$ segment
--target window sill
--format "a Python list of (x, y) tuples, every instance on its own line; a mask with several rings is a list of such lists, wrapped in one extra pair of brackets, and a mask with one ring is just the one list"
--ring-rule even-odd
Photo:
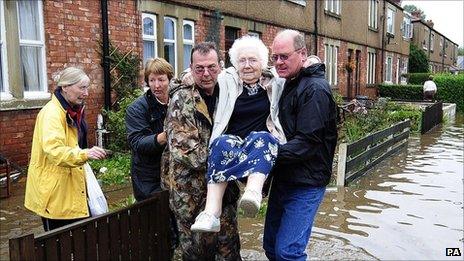
[(378, 28), (376, 28), (368, 26), (368, 29), (371, 31), (378, 33), (379, 32)]
[(300, 6), (305, 7), (306, 5), (306, 1), (304, 0), (305, 1), (297, 0), (287, 0), (287, 1)]
[(50, 97), (48, 98), (34, 98), (22, 99), (12, 98), (8, 100), (3, 100), (3, 98), (0, 102), (0, 111), (7, 111), (22, 110), (35, 109), (39, 109), (43, 107), (50, 99)]
[(375, 88), (378, 86), (375, 84), (368, 84), (367, 83), (366, 88)]
[(336, 13), (331, 12), (327, 10), (324, 10), (324, 13), (329, 16), (335, 18), (339, 20), (341, 20), (341, 15)]

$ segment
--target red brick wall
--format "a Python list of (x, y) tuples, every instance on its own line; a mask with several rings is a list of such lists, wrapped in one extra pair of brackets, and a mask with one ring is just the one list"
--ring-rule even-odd
[[(101, 48), (98, 42), (101, 38), (101, 14), (100, 1), (72, 1), (50, 0), (44, 2), (44, 19), (46, 46), (47, 71), (49, 90), (53, 91), (55, 86), (51, 76), (68, 66), (76, 66), (82, 68), (89, 76), (91, 80), (89, 96), (86, 102), (86, 119), (89, 124), (89, 134), (88, 138), (91, 145), (95, 144), (95, 131), (96, 119), (104, 104), (103, 76), (102, 63), (99, 52)], [(0, 152), (14, 162), (24, 166), (28, 164), (35, 121), (38, 110), (0, 111)], [(141, 56), (142, 47), (140, 14), (136, 9), (136, 1), (128, 0), (113, 0), (108, 2), (110, 41), (122, 51), (132, 50)]]

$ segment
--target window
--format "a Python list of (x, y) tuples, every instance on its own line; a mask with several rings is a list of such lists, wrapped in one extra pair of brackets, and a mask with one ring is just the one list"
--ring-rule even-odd
[(50, 97), (47, 93), (46, 78), (46, 72), (45, 51), (42, 6), (42, 1), (18, 1), (17, 5), (18, 20), (19, 36), (20, 62), (20, 70), (24, 93), (24, 99), (33, 98)]
[(393, 8), (388, 8), (387, 11), (387, 33), (389, 33), (393, 35), (395, 34), (394, 30), (395, 20), (395, 10), (391, 9)]
[(341, 5), (340, 7), (341, 3), (340, 0), (326, 0), (325, 3), (325, 10), (331, 13), (333, 13), (339, 15), (340, 15)]
[(427, 50), (429, 48), (427, 47), (429, 39), (428, 38), (428, 33), (429, 33), (427, 29), (428, 28), (424, 28), (424, 40), (422, 41), (422, 45), (423, 49)]
[(407, 82), (407, 78), (403, 76), (408, 73), (408, 58), (404, 58), (402, 65), (404, 66), (402, 66), (401, 75), (401, 82), (402, 84), (406, 84)]
[(225, 29), (225, 66), (226, 68), (232, 66), (232, 63), (230, 62), (229, 51), (228, 53), (229, 50), (232, 46), (235, 40), (239, 38), (239, 35), (240, 29), (226, 26)]
[(176, 20), (173, 18), (169, 17), (165, 17), (164, 20), (164, 56), (165, 60), (169, 62), (173, 67), (175, 71), (175, 74), (177, 74), (177, 64), (176, 60), (177, 56), (176, 47)]
[(396, 84), (400, 83), (399, 82), (400, 72), (400, 58), (397, 58), (396, 68), (395, 83)]
[(0, 2), (0, 100), (3, 100), (12, 98), (12, 97), (9, 92), (8, 83), (7, 61), (6, 46), (6, 38), (5, 34), (6, 34), (4, 16), (3, 2)]
[(259, 32), (249, 31), (248, 34), (249, 36), (256, 37), (259, 39), (261, 38), (261, 34)]
[(435, 34), (433, 33), (431, 33), (430, 46), (430, 50), (433, 51), (434, 49), (434, 42)]
[(189, 67), (191, 62), (190, 60), (191, 50), (193, 49), (194, 43), (194, 22), (192, 21), (184, 20), (183, 23), (183, 53), (184, 51), (183, 60), (183, 68), (184, 70)]
[(378, 0), (370, 0), (369, 3), (369, 13), (368, 26), (372, 28), (377, 29), (378, 27), (377, 21), (378, 19)]
[(156, 26), (156, 16), (152, 14), (142, 13), (142, 19), (143, 23), (142, 27), (143, 33), (143, 61), (144, 65), (147, 60), (147, 59), (157, 57), (157, 46), (156, 35), (157, 37), (156, 31), (157, 33)]
[(403, 20), (402, 28), (403, 32), (403, 37), (407, 39), (411, 39), (412, 37), (412, 28), (411, 19), (407, 17), (404, 17)]
[(385, 71), (386, 69), (385, 76), (385, 82), (392, 83), (392, 79), (393, 63), (393, 57), (391, 55), (387, 55), (386, 62), (386, 66)]
[(376, 60), (376, 53), (374, 52), (370, 52), (369, 50), (368, 54), (367, 69), (367, 84), (375, 84), (375, 78)]
[(325, 44), (325, 59), (324, 61), (327, 69), (326, 74), (326, 78), (328, 82), (332, 85), (337, 85), (337, 66), (338, 46), (327, 44)]

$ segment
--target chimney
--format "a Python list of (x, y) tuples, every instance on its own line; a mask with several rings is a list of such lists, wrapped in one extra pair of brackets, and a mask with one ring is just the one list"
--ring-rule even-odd
[(432, 20), (427, 20), (426, 23), (428, 25), (432, 28), (433, 28), (434, 24)]
[(416, 10), (416, 11), (411, 12), (411, 15), (416, 18), (421, 20), (421, 12), (420, 10)]

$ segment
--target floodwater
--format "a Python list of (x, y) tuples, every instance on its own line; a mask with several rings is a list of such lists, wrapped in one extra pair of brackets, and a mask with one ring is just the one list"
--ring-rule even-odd
[[(339, 190), (329, 189), (319, 210), (316, 218), (310, 243), (307, 250), (311, 260), (347, 259), (356, 260), (462, 260), (462, 257), (449, 257), (445, 255), (447, 248), (459, 248), (462, 256), (464, 254), (463, 187), (464, 117), (460, 116), (456, 121), (435, 129), (423, 136), (411, 136), (407, 148), (379, 164), (365, 175), (344, 188)], [(8, 259), (8, 238), (31, 232), (38, 233), (43, 232), (40, 219), (23, 208), (24, 182), (19, 181), (13, 188), (13, 196), (0, 201), (0, 241), (1, 245), (0, 260)], [(244, 260), (266, 260), (262, 248), (263, 226), (263, 218), (239, 218), (242, 254)], [(106, 193), (109, 203), (120, 202), (131, 193), (131, 187), (120, 189)]]
[[(318, 260), (338, 259), (336, 260), (368, 260), (376, 259), (389, 260), (463, 260), (463, 257), (449, 257), (445, 255), (447, 248), (458, 248), (463, 256), (464, 231), (463, 216), (463, 185), (464, 119), (461, 115), (455, 122), (439, 127), (424, 135), (411, 137), (407, 148), (379, 164), (366, 174), (343, 189), (328, 191), (319, 209), (307, 251), (311, 259)], [(261, 250), (263, 227), (263, 222), (250, 219), (242, 219), (240, 223), (242, 246), (249, 260), (266, 259)]]

